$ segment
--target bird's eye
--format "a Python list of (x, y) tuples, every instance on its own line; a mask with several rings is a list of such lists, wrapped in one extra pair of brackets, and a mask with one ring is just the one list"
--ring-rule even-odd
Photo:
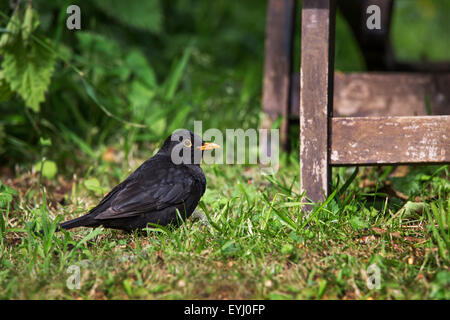
[(187, 139), (185, 139), (183, 143), (185, 147), (186, 147), (190, 148), (192, 145), (192, 144), (191, 140)]

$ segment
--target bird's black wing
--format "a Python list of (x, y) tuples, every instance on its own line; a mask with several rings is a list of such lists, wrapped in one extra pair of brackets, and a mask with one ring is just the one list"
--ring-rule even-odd
[(153, 164), (151, 172), (143, 170), (143, 172), (134, 176), (134, 178), (127, 181), (108, 199), (110, 205), (100, 212), (95, 215), (96, 220), (111, 219), (131, 217), (144, 213), (148, 213), (157, 210), (161, 210), (168, 207), (179, 205), (186, 201), (190, 194), (197, 191), (197, 182), (194, 176), (183, 166), (170, 166), (169, 168)]

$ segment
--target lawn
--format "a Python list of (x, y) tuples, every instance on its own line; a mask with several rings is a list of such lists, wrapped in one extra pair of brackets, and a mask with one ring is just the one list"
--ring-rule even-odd
[[(337, 192), (327, 200), (327, 206), (317, 205), (311, 214), (302, 213), (302, 204), (308, 201), (298, 191), (298, 166), (295, 160), (285, 158), (276, 176), (263, 176), (258, 168), (221, 165), (204, 166), (208, 182), (208, 188), (194, 216), (178, 229), (151, 228), (143, 235), (101, 229), (82, 229), (53, 233), (57, 223), (80, 215), (96, 204), (104, 190), (96, 185), (87, 174), (74, 175), (71, 181), (61, 179), (39, 183), (40, 176), (33, 172), (5, 180), (0, 193), (4, 214), (1, 222), (2, 242), (1, 246), (0, 297), (10, 299), (292, 299), (449, 299), (448, 232), (450, 202), (449, 197), (448, 166), (413, 168), (403, 167), (361, 168), (356, 178), (354, 168), (336, 169)], [(112, 186), (119, 181), (107, 175), (113, 165), (105, 162), (97, 170), (102, 186)], [(374, 264), (379, 267), (379, 288), (371, 286), (374, 271), (367, 268)], [(73, 287), (77, 271), (80, 275), (79, 289)], [(37, 226), (47, 231), (42, 235), (33, 234)], [(119, 174), (124, 178), (128, 171)]]
[[(97, 204), (105, 194), (157, 151), (164, 139), (176, 128), (192, 129), (194, 120), (202, 121), (204, 130), (215, 128), (221, 130), (258, 128), (261, 117), (261, 91), (264, 55), (265, 1), (256, 0), (241, 2), (218, 0), (214, 2), (148, 0), (145, 9), (128, 2), (124, 7), (119, 1), (79, 2), (82, 12), (82, 31), (66, 30), (66, 11), (60, 1), (33, 2), (23, 0), (16, 17), (7, 2), (0, 6), (0, 299), (450, 299), (449, 245), (450, 241), (450, 165), (420, 166), (388, 166), (333, 168), (333, 192), (324, 202), (311, 204), (299, 189), (298, 129), (293, 128), (291, 152), (280, 152), (280, 170), (267, 176), (258, 165), (202, 164), (208, 188), (193, 216), (178, 229), (151, 226), (141, 234), (98, 228), (84, 228), (55, 232), (58, 223), (81, 216)], [(392, 36), (398, 57), (407, 60), (450, 60), (448, 23), (449, 3), (430, 0), (400, 1), (396, 7)], [(363, 71), (365, 66), (348, 26), (338, 12), (336, 31), (336, 69), (340, 71)], [(299, 42), (295, 42), (295, 68), (298, 72)], [(30, 2), (34, 11), (26, 15)]]

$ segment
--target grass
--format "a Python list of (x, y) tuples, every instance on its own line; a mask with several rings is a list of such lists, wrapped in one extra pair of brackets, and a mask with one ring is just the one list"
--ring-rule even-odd
[[(349, 167), (334, 170), (335, 191), (324, 204), (317, 204), (310, 215), (301, 210), (307, 201), (299, 192), (297, 159), (284, 157), (281, 168), (275, 176), (263, 176), (257, 167), (217, 165), (204, 166), (209, 186), (194, 217), (178, 229), (153, 228), (144, 235), (130, 234), (112, 230), (82, 228), (67, 232), (54, 233), (57, 223), (81, 215), (98, 202), (105, 189), (91, 188), (92, 176), (99, 177), (102, 186), (113, 186), (129, 173), (127, 169), (117, 171), (117, 165), (104, 161), (95, 169), (87, 170), (85, 175), (77, 174), (69, 181), (60, 176), (52, 180), (43, 179), (41, 186), (39, 175), (32, 171), (5, 180), (0, 190), (1, 219), (0, 298), (5, 299), (298, 299), (449, 299), (450, 272), (448, 263), (450, 188), (448, 181), (448, 166), (407, 168), (401, 167), (360, 168), (359, 172)], [(381, 286), (378, 290), (367, 288), (368, 267), (374, 263), (380, 268)], [(72, 280), (73, 264), (79, 267), (81, 280), (79, 289), (70, 290), (66, 284)], [(33, 233), (38, 227), (46, 230), (41, 237)], [(133, 158), (131, 162), (134, 169), (141, 160)]]

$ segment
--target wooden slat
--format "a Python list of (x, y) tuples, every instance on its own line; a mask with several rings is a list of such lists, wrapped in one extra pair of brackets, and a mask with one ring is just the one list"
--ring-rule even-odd
[(301, 188), (312, 201), (322, 201), (330, 193), (331, 169), (329, 165), (329, 134), (328, 119), (332, 110), (334, 59), (334, 32), (335, 2), (331, 0), (303, 0), (301, 46), (301, 76), (300, 119), (300, 172)]
[(262, 123), (262, 127), (267, 129), (271, 127), (271, 123), (281, 116), (283, 118), (280, 137), (282, 147), (286, 148), (287, 134), (287, 116), (289, 111), (291, 78), (292, 56), (293, 31), (295, 12), (295, 0), (268, 0), (266, 28), (265, 53), (265, 57), (263, 87), (263, 110), (265, 114), (265, 118)]
[[(450, 73), (344, 73), (336, 72), (334, 80), (334, 116), (402, 116), (427, 115), (426, 101), (428, 100), (432, 115), (450, 115)], [(293, 91), (291, 97), (291, 106), (299, 105), (299, 91)], [(299, 82), (299, 75), (293, 75), (293, 86), (297, 86)], [(298, 108), (291, 107), (291, 114), (298, 117)]]
[(331, 165), (403, 164), (414, 163), (450, 163), (450, 116), (417, 116), (415, 117), (347, 117), (331, 119)]
[(384, 73), (353, 73), (349, 74), (335, 73), (335, 85), (334, 108), (336, 116), (402, 116), (427, 115), (426, 105), (427, 97), (433, 115), (450, 114), (450, 92), (448, 89), (450, 86), (450, 74), (430, 74)]

